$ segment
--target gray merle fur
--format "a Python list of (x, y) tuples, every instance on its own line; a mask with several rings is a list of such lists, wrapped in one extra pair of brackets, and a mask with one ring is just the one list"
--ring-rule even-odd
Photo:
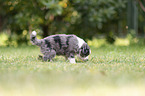
[(88, 43), (84, 43), (80, 49), (79, 46), (79, 42), (76, 35), (67, 35), (63, 34), (53, 35), (47, 37), (43, 39), (37, 39), (36, 35), (32, 34), (31, 35), (30, 39), (33, 44), (39, 46), (42, 54), (43, 54), (43, 57), (42, 57), (44, 61), (50, 60), (51, 61), (55, 56), (56, 55), (62, 55), (66, 57), (66, 59), (71, 58), (75, 58), (75, 54), (79, 54), (83, 57), (88, 56), (90, 54), (89, 51), (90, 53), (89, 49), (90, 49), (88, 45), (86, 44)]

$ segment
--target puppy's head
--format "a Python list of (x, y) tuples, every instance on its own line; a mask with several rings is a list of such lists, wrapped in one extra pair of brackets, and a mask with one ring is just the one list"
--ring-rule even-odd
[(87, 61), (88, 59), (88, 55), (92, 53), (91, 52), (90, 48), (87, 43), (84, 43), (81, 47), (79, 51), (78, 57), (82, 59), (83, 61)]

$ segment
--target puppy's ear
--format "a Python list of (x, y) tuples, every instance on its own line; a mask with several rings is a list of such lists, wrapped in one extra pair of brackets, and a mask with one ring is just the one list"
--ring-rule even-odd
[(87, 43), (84, 43), (81, 49), (82, 49), (82, 53), (86, 56), (88, 56), (90, 53), (90, 48)]

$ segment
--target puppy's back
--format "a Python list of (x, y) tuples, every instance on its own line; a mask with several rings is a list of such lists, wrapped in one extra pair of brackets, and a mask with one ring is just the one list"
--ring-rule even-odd
[(78, 48), (78, 43), (77, 36), (75, 35), (70, 35), (62, 34), (58, 34), (56, 35), (52, 35), (45, 38), (44, 39), (46, 46), (52, 48), (56, 51), (57, 55), (63, 55), (67, 52), (65, 51), (76, 51)]

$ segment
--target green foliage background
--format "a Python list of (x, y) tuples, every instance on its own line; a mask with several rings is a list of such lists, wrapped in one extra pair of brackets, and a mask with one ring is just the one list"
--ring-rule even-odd
[[(126, 18), (127, 20), (127, 0), (0, 0), (0, 29), (3, 30), (9, 35), (9, 40), (7, 41), (12, 41), (12, 39), (16, 40), (18, 44), (22, 44), (22, 42), (28, 43), (28, 35), (34, 30), (38, 31), (39, 34), (43, 37), (45, 37), (52, 34), (64, 33), (69, 34), (75, 34), (85, 39), (90, 39), (101, 34), (107, 36), (107, 40), (111, 43), (112, 42), (114, 42), (114, 36), (123, 36), (127, 34), (127, 28), (126, 30), (127, 23)], [(145, 19), (143, 17), (144, 13), (138, 5), (139, 10), (139, 29), (142, 35), (145, 27), (144, 24)]]

